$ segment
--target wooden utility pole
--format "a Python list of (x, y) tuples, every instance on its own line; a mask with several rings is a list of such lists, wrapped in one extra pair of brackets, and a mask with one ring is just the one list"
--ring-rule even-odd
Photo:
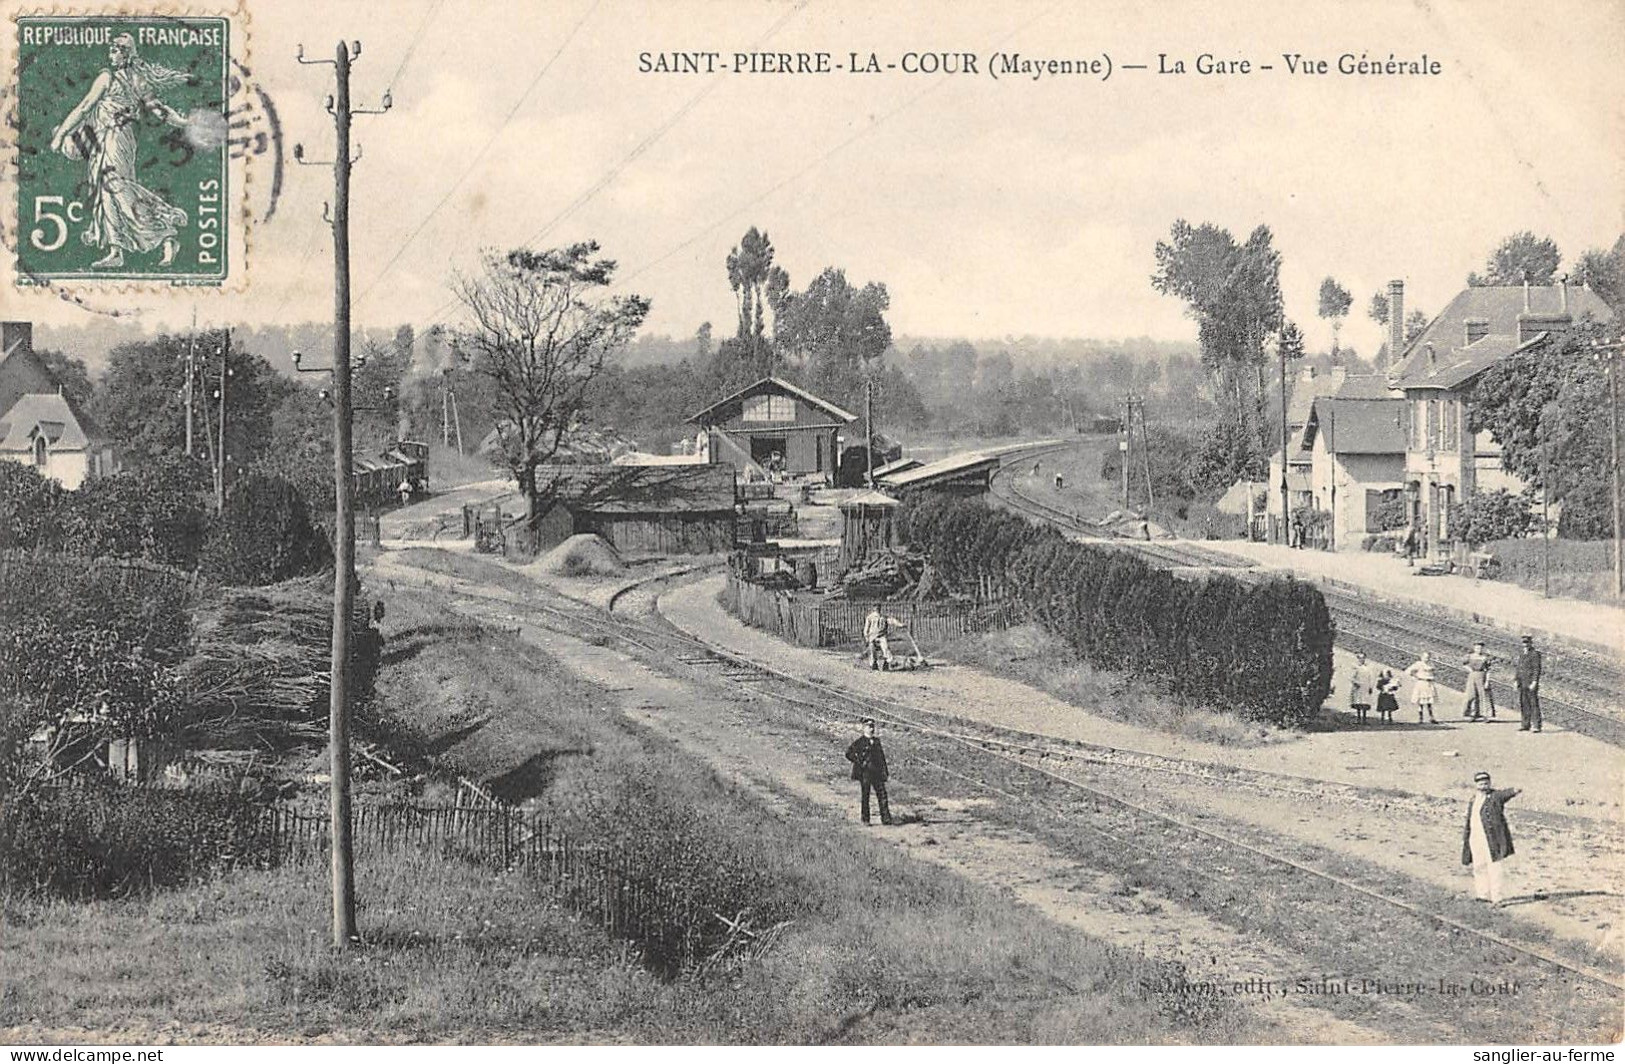
[(1129, 508), (1129, 466), (1131, 450), (1132, 428), (1130, 417), (1130, 400), (1125, 396), (1122, 411), (1122, 438), (1119, 443), (1121, 474), (1121, 490), (1122, 506), (1125, 511)]
[(1282, 507), (1281, 524), (1279, 530), (1280, 543), (1290, 545), (1290, 538), (1287, 533), (1290, 521), (1289, 489), (1287, 476), (1288, 464), (1288, 437), (1287, 366), (1286, 347), (1278, 343), (1279, 358), (1281, 423), (1280, 430), (1281, 456), (1281, 473), (1280, 488)]
[(1625, 348), (1625, 340), (1609, 343), (1593, 343), (1594, 357), (1604, 365), (1608, 382), (1610, 436), (1613, 543), (1614, 593), (1616, 597), (1625, 597), (1625, 548), (1622, 544), (1622, 525), (1625, 521), (1622, 511), (1622, 487), (1620, 461), (1619, 407), (1617, 372), (1620, 354)]
[[(335, 572), (331, 652), (329, 744), (332, 908), (332, 939), (335, 949), (346, 949), (357, 941), (349, 765), (350, 633), (355, 582), (354, 563), (355, 516), (352, 487), (353, 451), (349, 245), (349, 187), (351, 168), (351, 118), (356, 113), (381, 114), (392, 104), (386, 91), (381, 110), (351, 109), (350, 62), (361, 54), (360, 42), (338, 42), (333, 60), (306, 60), (301, 47), (298, 60), (305, 65), (334, 64), (336, 94), (327, 101), (335, 120), (334, 195), (330, 216), (334, 251), (334, 308), (332, 394), (334, 412)], [(295, 159), (304, 162), (302, 145), (295, 145)]]
[(869, 490), (874, 488), (873, 407), (872, 399), (873, 383), (872, 377), (865, 381), (866, 454), (866, 483)]
[(185, 363), (186, 378), (184, 388), (185, 410), (185, 453), (189, 461), (193, 457), (194, 437), (194, 418), (195, 358), (197, 319), (195, 306)]
[(217, 436), (215, 480), (215, 489), (217, 514), (223, 514), (224, 505), (227, 456), (226, 450), (227, 382), (231, 374), (229, 363), (231, 348), (231, 330), (227, 328), (222, 346), (220, 374), (217, 394), (218, 402)]

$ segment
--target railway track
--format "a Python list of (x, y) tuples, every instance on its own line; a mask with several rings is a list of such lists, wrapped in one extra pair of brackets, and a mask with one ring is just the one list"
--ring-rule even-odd
[[(1432, 651), (1439, 680), (1451, 688), (1463, 688), (1467, 671), (1456, 662), (1476, 642), (1482, 642), (1503, 663), (1511, 662), (1514, 637), (1502, 626), (1466, 620), (1440, 611), (1426, 612), (1387, 600), (1375, 600), (1350, 589), (1323, 583), (1319, 585), (1336, 625), (1336, 644), (1402, 668), (1425, 650)], [(1544, 717), (1569, 729), (1617, 746), (1625, 746), (1625, 716), (1621, 715), (1620, 698), (1625, 689), (1625, 670), (1601, 657), (1570, 646), (1557, 647), (1544, 645), (1545, 670), (1541, 694)], [(1246, 580), (1257, 563), (1214, 549), (1187, 543), (1162, 541), (1142, 542), (1106, 536), (1066, 511), (1036, 498), (995, 474), (993, 493), (1014, 509), (1088, 539), (1136, 551), (1153, 563), (1172, 568), (1221, 569)], [(1510, 682), (1495, 683), (1491, 680), (1501, 701), (1497, 708), (1517, 713), (1516, 694)]]
[[(485, 592), (452, 577), (423, 584), (458, 585), (458, 593), (514, 612), (500, 617), (520, 622), (542, 616), (566, 634), (609, 641), (664, 669), (681, 668), (762, 699), (803, 726), (812, 724), (839, 734), (850, 730), (854, 710), (912, 734), (913, 759), (986, 794), (1045, 810), (1060, 832), (1086, 835), (1090, 857), (1124, 862), (1123, 871), (1132, 875), (1173, 858), (1237, 905), (1221, 904), (1219, 912), (1248, 931), (1252, 903), (1275, 907), (1288, 943), (1314, 957), (1327, 944), (1300, 938), (1315, 921), (1287, 910), (1304, 903), (1321, 914), (1368, 914), (1372, 936), (1354, 936), (1359, 956), (1336, 959), (1382, 971), (1386, 949), (1430, 939), (1449, 941), (1444, 954), (1473, 974), (1530, 980), (1531, 997), (1553, 994), (1552, 1008), (1572, 1008), (1577, 1000), (1607, 1016), (1616, 1011), (1625, 982), (1617, 973), (1539, 942), (1522, 940), (1501, 930), (1457, 919), (1431, 905), (1395, 897), (1392, 882), (1363, 883), (1349, 875), (1242, 837), (1238, 833), (1197, 823), (1116, 794), (1091, 774), (1117, 769), (1199, 776), (1213, 773), (1211, 766), (993, 728), (788, 673), (749, 659), (662, 623)], [(1224, 783), (1264, 790), (1288, 800), (1327, 796), (1325, 782), (1266, 773), (1224, 773)], [(1235, 883), (1280, 884), (1280, 890), (1255, 891), (1250, 901), (1236, 897)], [(1392, 805), (1395, 797), (1355, 794), (1353, 800)], [(1608, 826), (1593, 823), (1590, 828), (1606, 834)]]

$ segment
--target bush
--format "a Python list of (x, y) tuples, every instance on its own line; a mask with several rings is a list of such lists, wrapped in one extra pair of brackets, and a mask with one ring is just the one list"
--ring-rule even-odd
[(1374, 525), (1376, 531), (1382, 532), (1405, 530), (1409, 523), (1408, 505), (1403, 492), (1386, 493), (1379, 503), (1368, 513), (1368, 523)]
[(202, 554), (202, 570), (210, 579), (232, 586), (262, 586), (330, 570), (333, 563), (333, 549), (325, 534), (312, 522), (305, 500), (293, 484), (280, 478), (252, 472), (234, 485), (227, 497), (224, 512), (211, 530)]
[(1177, 579), (1130, 551), (1068, 541), (1055, 531), (973, 501), (928, 497), (909, 501), (899, 518), (906, 541), (926, 554), (949, 590), (970, 594), (988, 578), (1031, 618), (1062, 637), (1092, 666), (1128, 672), (1214, 708), (1280, 724), (1300, 724), (1317, 716), (1330, 691), (1332, 626), (1321, 592), (1289, 578), (1245, 584), (1225, 575), (1198, 582)]
[(0, 799), (0, 887), (78, 900), (124, 895), (143, 888), (180, 886), (239, 864), (264, 863), (273, 851), (264, 807), (227, 795), (104, 787), (45, 789), (21, 798)]
[(141, 469), (88, 480), (80, 489), (68, 492), (30, 467), (8, 462), (0, 464), (0, 547), (55, 551), (90, 558), (108, 557), (146, 560), (183, 569), (195, 569), (208, 524), (206, 471), (196, 462), (179, 461), (150, 463)]
[(1532, 523), (1529, 500), (1526, 495), (1515, 495), (1503, 489), (1491, 492), (1480, 492), (1452, 508), (1450, 518), (1452, 526), (1460, 538), (1474, 548), (1494, 540), (1520, 538), (1529, 533)]
[(1557, 526), (1557, 534), (1561, 539), (1576, 540), (1597, 540), (1611, 538), (1613, 529), (1611, 485), (1605, 475), (1577, 485), (1564, 494)]

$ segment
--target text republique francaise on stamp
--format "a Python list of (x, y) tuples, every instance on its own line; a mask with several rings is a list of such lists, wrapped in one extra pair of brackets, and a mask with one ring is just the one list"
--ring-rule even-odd
[(99, 279), (217, 286), (226, 280), (241, 249), (232, 247), (228, 106), (234, 28), (226, 16), (116, 15), (88, 16), (27, 15), (16, 18), (16, 268), (21, 285)]

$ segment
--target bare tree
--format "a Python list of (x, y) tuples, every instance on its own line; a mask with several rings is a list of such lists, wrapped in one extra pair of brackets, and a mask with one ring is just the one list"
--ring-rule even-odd
[(650, 311), (650, 300), (636, 295), (609, 297), (605, 292), (616, 268), (614, 260), (598, 257), (600, 245), (590, 241), (538, 252), (520, 248), (502, 254), (486, 251), (478, 274), (454, 277), (453, 289), (471, 321), (455, 333), (456, 348), (496, 385), (493, 414), (505, 461), (525, 498), (530, 527), (549, 509), (543, 505), (549, 486), (538, 483), (538, 469), (555, 457), (568, 432), (579, 424), (585, 409), (589, 385), (602, 372), (608, 358), (631, 339)]

